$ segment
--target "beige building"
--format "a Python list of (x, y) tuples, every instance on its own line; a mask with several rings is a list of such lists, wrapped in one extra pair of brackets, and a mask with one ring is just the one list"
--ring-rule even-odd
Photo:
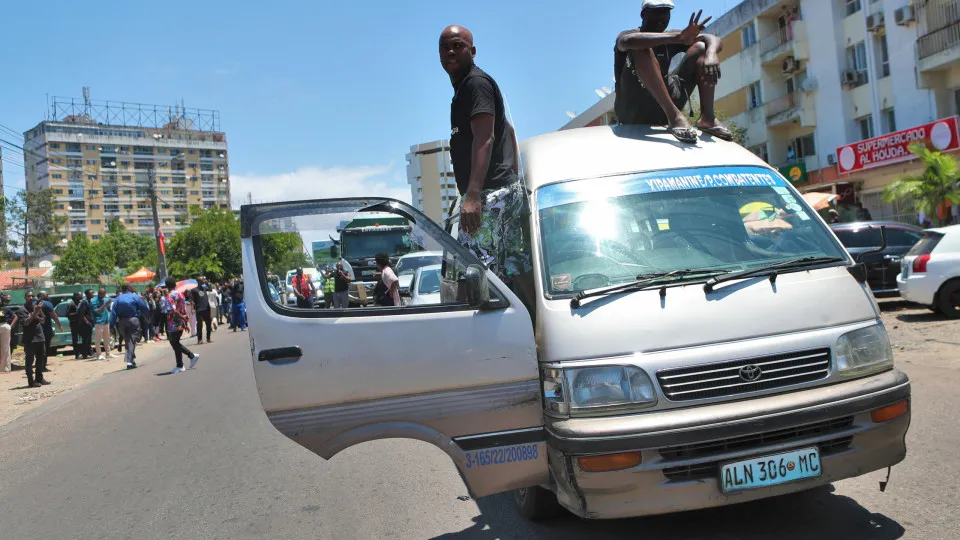
[(449, 140), (439, 140), (412, 146), (406, 157), (407, 165), (407, 180), (410, 186), (412, 204), (431, 219), (439, 223), (448, 215), (451, 207), (455, 206), (458, 196), (457, 188), (449, 151)]
[[(883, 203), (880, 194), (884, 187), (903, 174), (918, 171), (917, 162), (897, 153), (905, 153), (905, 143), (894, 151), (878, 151), (922, 132), (921, 138), (939, 149), (945, 138), (931, 142), (932, 131), (951, 131), (954, 143), (941, 148), (954, 152), (958, 136), (952, 118), (960, 109), (960, 0), (745, 0), (721, 16), (705, 30), (722, 38), (721, 66), (722, 78), (716, 90), (716, 109), (746, 131), (745, 146), (777, 168), (803, 191), (831, 191), (841, 196), (841, 203), (862, 202), (877, 220), (883, 218), (915, 222), (917, 217), (902, 203)], [(616, 123), (613, 107), (615, 96), (609, 95), (563, 128)]]
[(67, 217), (66, 237), (82, 232), (97, 240), (111, 220), (119, 219), (128, 230), (149, 236), (155, 235), (150, 193), (150, 174), (155, 176), (159, 220), (165, 235), (170, 236), (187, 223), (190, 207), (230, 209), (230, 186), (226, 135), (219, 128), (219, 111), (110, 102), (101, 103), (53, 98), (51, 119), (44, 121), (24, 134), (24, 156), (27, 190), (51, 189), (57, 200), (57, 210)]

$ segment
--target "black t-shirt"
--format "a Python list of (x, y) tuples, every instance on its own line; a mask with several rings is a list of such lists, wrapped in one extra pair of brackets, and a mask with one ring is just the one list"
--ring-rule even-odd
[[(650, 104), (642, 101), (653, 99), (648, 91), (643, 90), (636, 73), (632, 58), (628, 52), (620, 51), (615, 43), (614, 49), (615, 57), (614, 67), (615, 77), (615, 113), (620, 124), (638, 124), (650, 107), (660, 107), (656, 103)], [(659, 45), (653, 49), (660, 66), (661, 73), (664, 78), (668, 75), (670, 63), (674, 56), (686, 52), (689, 48), (682, 44)]]
[(52, 303), (46, 300), (42, 300), (42, 307), (45, 317), (43, 326), (47, 336), (52, 337), (53, 335), (53, 321), (56, 316)]
[(23, 342), (27, 343), (31, 342), (36, 343), (40, 343), (45, 342), (44, 325), (46, 318), (43, 314), (37, 318), (31, 323), (27, 324), (27, 319), (33, 311), (33, 304), (29, 304), (25, 306), (27, 312), (27, 316), (24, 320), (23, 331)]
[(210, 309), (209, 299), (207, 295), (205, 290), (201, 290), (198, 286), (191, 291), (191, 295), (193, 300), (195, 311), (209, 311)]
[(334, 275), (335, 287), (335, 292), (343, 292), (348, 291), (349, 287), (349, 281), (343, 277), (339, 271)]
[(472, 117), (485, 112), (494, 116), (494, 142), (489, 166), (483, 187), (484, 190), (497, 189), (508, 186), (517, 181), (519, 177), (512, 171), (515, 157), (513, 141), (508, 132), (504, 109), (504, 100), (499, 88), (493, 78), (474, 65), (468, 74), (455, 86), (455, 92), (451, 105), (451, 128), (450, 151), (458, 189), (461, 194), (467, 193), (471, 171), (473, 136), (471, 125)]
[(4, 306), (2, 309), (2, 313), (3, 321), (7, 324), (12, 324), (13, 318), (14, 316), (19, 314), (21, 308), (16, 307), (12, 306)]
[(242, 303), (244, 300), (244, 289), (242, 283), (238, 283), (233, 286), (231, 291), (233, 303)]

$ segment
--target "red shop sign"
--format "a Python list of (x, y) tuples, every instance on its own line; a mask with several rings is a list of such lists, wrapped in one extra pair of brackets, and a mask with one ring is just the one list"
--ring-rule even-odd
[(836, 151), (838, 173), (844, 174), (909, 160), (916, 157), (908, 151), (910, 144), (920, 141), (925, 142), (930, 148), (940, 151), (950, 151), (960, 148), (960, 136), (957, 131), (960, 126), (960, 117), (955, 116), (908, 129), (894, 132), (877, 137), (838, 147)]

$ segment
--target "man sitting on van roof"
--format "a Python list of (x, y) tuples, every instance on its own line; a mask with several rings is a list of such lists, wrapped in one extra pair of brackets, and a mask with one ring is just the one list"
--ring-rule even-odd
[[(696, 143), (698, 135), (681, 110), (687, 104), (694, 89), (699, 89), (701, 116), (696, 125), (701, 131), (725, 140), (733, 140), (733, 133), (716, 119), (714, 110), (715, 88), (721, 75), (718, 54), (722, 47), (720, 39), (715, 36), (701, 33), (711, 16), (701, 21), (702, 10), (690, 17), (687, 27), (681, 31), (666, 31), (674, 5), (673, 0), (643, 0), (641, 13), (642, 23), (638, 29), (625, 31), (618, 35), (615, 48), (615, 64), (616, 92), (615, 111), (620, 124), (642, 124), (667, 125), (672, 135), (682, 142)], [(676, 69), (669, 69), (673, 56), (686, 53)]]

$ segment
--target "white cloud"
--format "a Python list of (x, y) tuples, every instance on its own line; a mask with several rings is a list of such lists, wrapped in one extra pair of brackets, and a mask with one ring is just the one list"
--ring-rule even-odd
[(387, 197), (409, 202), (411, 198), (410, 189), (403, 175), (394, 172), (393, 163), (385, 165), (350, 167), (304, 167), (292, 172), (262, 175), (258, 174), (231, 174), (231, 191), (234, 209), (246, 202), (250, 192), (253, 202), (269, 202), (342, 197)]

